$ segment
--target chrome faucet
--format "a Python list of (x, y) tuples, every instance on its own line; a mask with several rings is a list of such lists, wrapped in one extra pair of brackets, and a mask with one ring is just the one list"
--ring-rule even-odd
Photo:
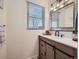
[(55, 31), (55, 36), (58, 36), (59, 38), (59, 31)]
[(60, 34), (59, 31), (55, 31), (55, 36), (62, 37), (64, 36), (64, 34)]

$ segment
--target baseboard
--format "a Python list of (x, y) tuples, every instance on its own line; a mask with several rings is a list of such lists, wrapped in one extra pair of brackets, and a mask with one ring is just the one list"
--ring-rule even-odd
[(38, 59), (38, 55), (33, 55), (35, 56), (32, 56), (26, 59)]

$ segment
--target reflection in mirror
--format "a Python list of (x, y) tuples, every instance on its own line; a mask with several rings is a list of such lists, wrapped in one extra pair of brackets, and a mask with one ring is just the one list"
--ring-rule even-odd
[(59, 19), (59, 27), (73, 27), (73, 4), (72, 4), (68, 6), (67, 6), (64, 8), (58, 11), (60, 12)]
[(74, 9), (73, 11), (74, 7), (74, 3), (70, 3), (70, 4), (61, 9), (58, 10), (54, 12), (51, 12), (51, 28), (55, 29), (55, 28), (59, 29), (63, 28), (67, 29), (68, 28), (72, 29), (74, 26), (73, 27), (74, 19), (73, 21), (74, 17), (73, 19), (74, 14), (73, 16), (74, 12), (73, 13)]
[(52, 27), (59, 27), (59, 12), (57, 11), (56, 13), (55, 11), (52, 15)]

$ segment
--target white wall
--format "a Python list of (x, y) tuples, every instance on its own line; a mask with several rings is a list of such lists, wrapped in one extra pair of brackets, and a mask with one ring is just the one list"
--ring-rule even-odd
[[(0, 25), (6, 25), (6, 11), (7, 13), (6, 9), (7, 5), (6, 7), (7, 3), (7, 0), (4, 0), (3, 3), (3, 9), (0, 9)], [(4, 34), (5, 34), (5, 41), (2, 45), (2, 47), (0, 43), (0, 59), (6, 59), (6, 44), (7, 40), (6, 39), (6, 30)], [(6, 29), (6, 28), (5, 27), (5, 29)]]
[[(42, 33), (44, 31), (42, 30), (28, 30), (26, 29), (27, 27), (26, 28), (27, 24), (26, 26), (27, 20), (27, 4), (25, 0), (8, 0), (7, 15), (8, 15), (7, 18), (7, 24), (8, 28), (7, 26), (7, 31), (8, 35), (7, 33), (8, 37), (7, 35), (8, 43), (8, 48), (7, 46), (8, 50), (7, 49), (8, 53), (7, 55), (8, 55), (7, 59), (27, 59), (29, 57), (36, 55), (38, 55), (38, 34)], [(48, 8), (49, 10), (48, 5), (48, 1), (50, 0), (30, 0), (31, 2), (41, 5), (45, 7), (45, 21), (46, 19), (45, 25), (46, 23), (45, 29), (49, 28), (48, 27), (47, 23), (48, 24), (49, 17), (49, 13), (48, 10), (49, 12)]]

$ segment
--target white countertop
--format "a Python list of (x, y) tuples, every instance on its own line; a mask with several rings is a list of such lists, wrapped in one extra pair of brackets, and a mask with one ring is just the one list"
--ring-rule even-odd
[(62, 37), (57, 37), (53, 35), (39, 35), (42, 36), (55, 41), (69, 46), (77, 49), (77, 46), (78, 42), (73, 41), (72, 38), (66, 38), (64, 37), (60, 38)]

